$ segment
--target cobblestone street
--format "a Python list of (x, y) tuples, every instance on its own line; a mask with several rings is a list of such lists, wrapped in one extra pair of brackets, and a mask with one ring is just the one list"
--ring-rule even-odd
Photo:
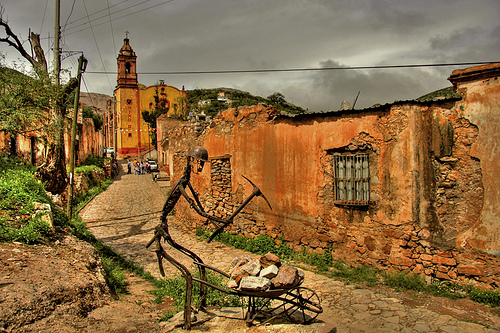
[[(462, 321), (455, 316), (432, 311), (424, 307), (411, 307), (404, 304), (401, 300), (365, 289), (361, 289), (306, 271), (304, 286), (314, 290), (320, 297), (324, 311), (317, 319), (322, 325), (297, 328), (301, 332), (331, 331), (334, 327), (339, 332), (465, 332), (469, 333), (484, 332), (499, 332), (500, 322), (498, 316), (489, 316), (490, 323), (489, 327), (475, 323)], [(160, 277), (155, 253), (153, 248), (146, 249), (145, 246), (152, 237), (154, 228), (159, 222), (160, 211), (166, 198), (170, 183), (164, 180), (154, 182), (150, 174), (142, 175), (126, 174), (126, 164), (121, 164), (122, 170), (108, 190), (96, 197), (80, 214), (93, 234), (120, 253), (140, 264), (155, 277)], [(170, 232), (175, 240), (199, 255), (207, 264), (226, 271), (234, 258), (243, 255), (258, 256), (229, 247), (217, 242), (208, 243), (197, 240), (194, 232), (188, 233), (179, 229), (175, 223), (170, 223)], [(170, 251), (166, 244), (165, 249), (188, 266), (191, 266), (187, 257), (181, 257), (177, 251)], [(176, 269), (165, 261), (165, 270), (167, 275), (177, 274)]]

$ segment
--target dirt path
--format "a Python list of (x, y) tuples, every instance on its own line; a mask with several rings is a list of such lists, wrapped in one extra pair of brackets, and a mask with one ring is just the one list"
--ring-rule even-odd
[[(230, 331), (253, 332), (273, 329), (273, 332), (328, 332), (335, 328), (339, 332), (468, 332), (496, 332), (500, 327), (500, 318), (487, 307), (465, 302), (454, 302), (447, 300), (439, 302), (426, 298), (412, 302), (412, 298), (386, 289), (361, 289), (306, 271), (304, 285), (316, 291), (320, 297), (325, 311), (312, 326), (303, 327), (286, 323), (275, 324), (270, 327), (250, 328), (240, 327), (242, 322), (222, 318), (212, 319), (203, 326), (202, 331), (222, 332), (229, 331), (225, 324), (231, 327)], [(146, 249), (145, 245), (153, 235), (154, 228), (159, 222), (159, 213), (168, 192), (168, 182), (162, 181), (157, 183), (152, 181), (150, 175), (129, 175), (122, 172), (108, 190), (97, 197), (91, 203), (81, 214), (89, 229), (95, 236), (127, 257), (143, 265), (145, 269), (155, 276), (159, 277), (156, 256), (152, 249)], [(180, 229), (172, 218), (169, 228), (174, 239), (199, 255), (208, 264), (226, 271), (234, 258), (243, 255), (257, 256), (224, 245), (217, 242), (207, 243), (198, 241), (194, 234)], [(189, 267), (189, 259), (172, 250), (167, 246), (165, 250)], [(165, 263), (166, 272), (169, 277), (177, 273), (171, 265)]]

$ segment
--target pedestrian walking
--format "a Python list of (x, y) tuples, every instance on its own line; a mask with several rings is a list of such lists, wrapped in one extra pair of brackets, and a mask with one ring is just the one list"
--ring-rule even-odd
[(131, 172), (132, 164), (130, 160), (128, 160), (127, 165), (127, 174), (131, 174)]
[(140, 168), (138, 160), (137, 162), (136, 160), (134, 164), (135, 166), (135, 175), (139, 175), (140, 173)]

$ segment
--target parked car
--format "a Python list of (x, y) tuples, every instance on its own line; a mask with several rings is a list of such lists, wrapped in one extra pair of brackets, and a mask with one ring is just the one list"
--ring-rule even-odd
[(158, 170), (158, 164), (155, 160), (149, 159), (147, 160), (150, 167), (150, 171), (153, 172), (159, 171)]
[(114, 147), (105, 147), (104, 150), (106, 154), (114, 154), (115, 152)]

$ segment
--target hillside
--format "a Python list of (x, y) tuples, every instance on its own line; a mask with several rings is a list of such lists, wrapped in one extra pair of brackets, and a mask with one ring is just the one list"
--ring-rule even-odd
[(211, 89), (201, 89), (189, 90), (187, 91), (188, 103), (188, 108), (189, 112), (199, 112), (203, 111), (207, 116), (215, 116), (217, 113), (230, 107), (235, 108), (242, 106), (248, 106), (255, 105), (262, 103), (273, 106), (277, 109), (286, 112), (295, 114), (304, 113), (305, 110), (286, 101), (283, 95), (279, 93), (275, 93), (265, 98), (253, 95), (248, 92), (230, 88), (215, 88)]
[(85, 105), (92, 106), (93, 106), (103, 111), (107, 109), (106, 108), (108, 101), (113, 99), (113, 97), (108, 95), (97, 93), (91, 93), (81, 92), (80, 97), (80, 103)]
[(459, 95), (453, 91), (453, 87), (449, 86), (451, 87), (448, 87), (431, 92), (416, 99), (416, 100), (421, 102), (434, 101), (439, 99), (443, 99), (460, 98), (460, 95)]

